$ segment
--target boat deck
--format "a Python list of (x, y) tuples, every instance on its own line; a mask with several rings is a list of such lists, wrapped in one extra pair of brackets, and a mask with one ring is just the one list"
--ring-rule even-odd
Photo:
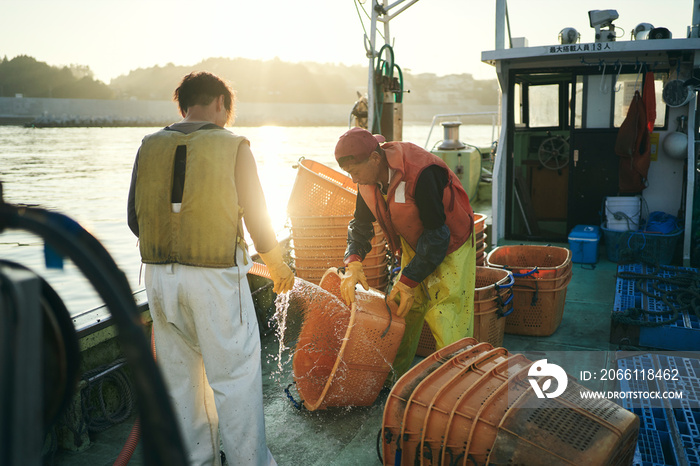
[[(383, 409), (388, 392), (384, 390), (372, 406), (357, 408), (338, 408), (312, 412), (296, 409), (283, 390), (293, 381), (291, 363), (287, 363), (280, 372), (277, 363), (278, 342), (273, 331), (262, 337), (265, 415), (268, 445), (279, 465), (364, 465), (379, 464), (376, 445), (378, 433), (381, 428)], [(511, 352), (534, 352), (544, 358), (546, 352), (559, 351), (579, 355), (617, 349), (609, 341), (611, 312), (613, 307), (617, 264), (607, 261), (603, 252), (596, 266), (574, 264), (572, 280), (568, 286), (562, 323), (553, 335), (546, 337), (531, 337), (506, 334), (503, 346)], [(55, 465), (111, 465), (118, 455), (131, 428), (135, 415), (129, 420), (94, 436), (88, 449), (78, 453), (63, 451), (56, 452)], [(139, 446), (130, 463), (134, 465), (143, 464)]]
[[(378, 400), (370, 407), (346, 409), (330, 409), (325, 412), (306, 412), (297, 410), (282, 391), (291, 380), (281, 384), (268, 380), (265, 389), (265, 398), (268, 445), (280, 465), (362, 465), (381, 464), (378, 458), (376, 446), (378, 433), (381, 427), (384, 404), (389, 392), (382, 392)], [(610, 316), (614, 301), (617, 264), (603, 259), (595, 267), (574, 265), (572, 282), (568, 285), (565, 308), (562, 323), (553, 335), (544, 337), (505, 335), (503, 346), (511, 352), (539, 353), (545, 358), (547, 352), (573, 352), (577, 355), (590, 355), (593, 351), (616, 349), (609, 342)], [(267, 337), (263, 343), (268, 353), (276, 351), (275, 337)], [(263, 366), (267, 373), (276, 369), (266, 362)]]

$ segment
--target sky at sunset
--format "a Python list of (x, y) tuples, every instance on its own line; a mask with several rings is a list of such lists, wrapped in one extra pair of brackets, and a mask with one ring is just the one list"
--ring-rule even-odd
[[(210, 57), (239, 57), (268, 60), (275, 57), (292, 62), (306, 61), (367, 65), (362, 26), (369, 30), (369, 19), (359, 7), (369, 12), (372, 1), (334, 0), (209, 0), (204, 2), (175, 0), (3, 0), (0, 9), (0, 57), (30, 56), (54, 66), (76, 64), (89, 66), (97, 78), (106, 82), (133, 69), (167, 64), (192, 65)], [(391, 29), (396, 63), (403, 69), (418, 73), (452, 74), (471, 73), (478, 79), (496, 78), (493, 68), (481, 62), (481, 51), (494, 49), (495, 0), (421, 0), (392, 20)], [(621, 40), (629, 40), (631, 30), (641, 21), (668, 28), (676, 38), (685, 36), (691, 18), (692, 0), (582, 0), (575, 2), (556, 0), (510, 0), (508, 6), (513, 37), (527, 37), (530, 45), (556, 45), (559, 31), (565, 27), (575, 27), (581, 35), (581, 43), (592, 42), (594, 31), (589, 25), (587, 11), (595, 9), (616, 9), (621, 17), (615, 21)]]

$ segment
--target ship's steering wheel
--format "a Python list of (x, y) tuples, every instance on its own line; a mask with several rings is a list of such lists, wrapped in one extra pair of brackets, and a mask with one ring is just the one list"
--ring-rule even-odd
[(538, 157), (541, 164), (546, 168), (552, 170), (558, 170), (563, 168), (569, 164), (569, 145), (567, 140), (561, 136), (553, 136), (543, 140), (538, 149)]

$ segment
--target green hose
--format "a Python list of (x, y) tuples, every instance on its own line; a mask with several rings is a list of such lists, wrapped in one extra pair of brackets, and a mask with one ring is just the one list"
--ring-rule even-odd
[[(394, 78), (394, 68), (398, 73), (398, 78), (399, 88), (397, 92), (394, 92), (394, 102), (401, 103), (403, 94), (403, 77), (401, 69), (394, 61), (394, 53), (393, 49), (390, 45), (386, 44), (379, 50), (377, 63), (375, 67), (375, 91), (374, 115), (372, 133), (381, 134), (381, 122), (384, 94), (384, 82), (392, 82)], [(389, 54), (389, 62), (381, 58), (386, 48)], [(386, 80), (380, 79), (381, 78), (386, 78)]]

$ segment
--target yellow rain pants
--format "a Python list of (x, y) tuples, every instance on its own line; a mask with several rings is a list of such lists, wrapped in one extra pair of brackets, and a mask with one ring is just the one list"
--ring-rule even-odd
[[(473, 235), (458, 249), (445, 257), (442, 263), (422, 282), (415, 289), (415, 300), (405, 319), (405, 332), (393, 364), (393, 377), (395, 381), (409, 369), (415, 356), (424, 321), (428, 323), (436, 342), (436, 349), (440, 349), (463, 338), (473, 336), (474, 314), (475, 266), (476, 253), (472, 239)], [(402, 249), (401, 269), (405, 268), (415, 255), (413, 249), (401, 237)]]

